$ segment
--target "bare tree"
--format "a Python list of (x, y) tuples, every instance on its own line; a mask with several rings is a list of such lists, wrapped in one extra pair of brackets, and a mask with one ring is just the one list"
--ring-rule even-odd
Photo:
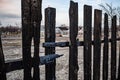
[(99, 5), (105, 12), (105, 14), (106, 12), (111, 19), (115, 14), (116, 16), (116, 8), (112, 6), (112, 2), (111, 4), (106, 3), (105, 5), (101, 4)]
[(115, 17), (116, 13), (116, 8), (112, 6), (112, 2), (111, 4), (106, 3), (105, 5), (103, 4), (98, 5), (103, 9), (104, 12), (108, 14), (109, 20), (109, 26), (111, 26), (111, 21), (114, 15)]
[[(98, 5), (102, 8), (104, 12), (108, 14), (109, 18), (109, 25), (110, 27), (112, 23), (111, 23), (113, 16), (117, 15), (117, 17), (119, 13), (119, 25), (120, 23), (120, 8), (116, 9), (118, 8), (112, 6), (112, 2), (111, 4), (106, 3), (105, 5), (102, 4)], [(118, 32), (117, 33), (118, 35)]]

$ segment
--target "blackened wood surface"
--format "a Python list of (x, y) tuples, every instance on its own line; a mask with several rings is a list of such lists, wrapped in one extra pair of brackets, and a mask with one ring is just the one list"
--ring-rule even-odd
[(0, 37), (0, 80), (6, 80), (6, 76), (5, 65), (5, 61), (3, 51), (2, 47), (1, 34)]
[(78, 80), (78, 49), (77, 46), (78, 48), (77, 44), (77, 40), (76, 37), (77, 39), (78, 29), (78, 3), (76, 3), (72, 1), (70, 1), (69, 15), (70, 21), (70, 40), (69, 55), (69, 80)]
[[(49, 7), (45, 9), (45, 42), (55, 42), (55, 28), (56, 20), (55, 22), (56, 14), (56, 9), (54, 8)], [(56, 80), (56, 75), (55, 77), (56, 71), (55, 73), (56, 68), (55, 70), (56, 62), (55, 60), (53, 63), (49, 64), (48, 63), (45, 67), (45, 72), (46, 78), (45, 76), (46, 80)], [(55, 47), (48, 47), (50, 48), (45, 48), (45, 55), (51, 54), (55, 54)]]
[(108, 42), (109, 43), (108, 39), (109, 35), (108, 30), (109, 32), (108, 21), (108, 16), (105, 12), (104, 17), (104, 40), (103, 53), (103, 80), (108, 80), (108, 55), (109, 57), (108, 53), (110, 52), (108, 52), (109, 48)]
[(111, 80), (116, 80), (116, 49), (117, 51), (116, 46), (117, 46), (116, 43), (116, 16), (114, 16), (112, 20), (111, 33)]
[[(68, 42), (46, 42), (41, 45), (44, 47), (68, 47), (70, 43)], [(84, 46), (84, 41), (78, 41), (77, 44), (79, 46)], [(120, 38), (117, 38), (116, 41), (120, 41)], [(111, 42), (111, 39), (108, 39), (108, 42)], [(101, 43), (104, 43), (104, 40), (101, 40)], [(94, 41), (92, 41), (92, 45), (94, 45)]]
[(33, 80), (40, 80), (40, 74), (39, 71), (40, 73), (39, 66), (40, 61), (39, 56), (39, 52), (40, 38), (40, 28), (41, 24), (42, 16), (41, 10), (42, 0), (32, 0), (31, 3), (31, 24), (33, 28), (33, 35), (34, 49), (33, 64)]
[(93, 53), (94, 51), (93, 56), (93, 80), (100, 80), (100, 60), (101, 56), (100, 58), (101, 54), (101, 23), (102, 15), (102, 11), (98, 10), (95, 10), (94, 15), (94, 48)]
[(84, 8), (84, 54), (83, 52), (84, 58), (84, 80), (91, 80), (91, 72), (92, 74), (91, 69), (91, 53), (92, 39), (92, 7), (90, 6), (85, 5)]
[(31, 76), (31, 44), (33, 32), (32, 29), (33, 31), (33, 27), (31, 25), (31, 0), (22, 0), (22, 50), (23, 58), (24, 72), (24, 80), (31, 80), (32, 79)]
[(23, 68), (23, 60), (22, 59), (19, 59), (15, 60), (5, 61), (5, 69), (6, 73), (16, 70), (24, 69)]

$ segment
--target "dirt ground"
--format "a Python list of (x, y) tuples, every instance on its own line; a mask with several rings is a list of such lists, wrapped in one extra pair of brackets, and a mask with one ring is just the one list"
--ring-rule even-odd
[[(17, 59), (22, 58), (22, 41), (20, 37), (3, 37), (2, 39), (3, 49), (5, 57), (5, 60), (13, 60)], [(67, 80), (68, 78), (68, 65), (69, 61), (68, 63), (69, 57), (69, 48), (67, 47), (62, 48), (60, 47), (56, 47), (56, 54), (64, 54), (64, 55), (56, 60), (56, 80)], [(23, 80), (23, 70), (18, 70), (8, 73), (7, 74), (7, 80)], [(79, 80), (83, 80), (83, 54), (82, 54), (83, 52), (82, 47), (79, 47)], [(41, 80), (45, 80), (45, 66), (43, 65), (44, 66), (40, 66), (40, 76)], [(69, 41), (69, 38), (67, 37), (57, 37), (56, 40), (56, 42), (62, 42)], [(44, 43), (44, 38), (41, 38), (40, 51), (40, 56), (44, 56), (44, 48), (42, 46), (43, 41)], [(33, 51), (33, 47), (31, 47), (32, 49), (32, 53)]]
[[(22, 42), (21, 37), (3, 37), (2, 40), (3, 45), (3, 49), (5, 57), (5, 60), (13, 60), (17, 59), (22, 58)], [(68, 80), (68, 68), (69, 60), (68, 62), (69, 58), (69, 48), (67, 47), (62, 48), (60, 47), (56, 47), (56, 54), (64, 54), (64, 55), (56, 60), (57, 61), (56, 64), (56, 80)], [(78, 76), (78, 80), (84, 80), (83, 77), (83, 47), (78, 47), (78, 61), (79, 67)], [(23, 80), (23, 70), (18, 70), (8, 73), (7, 74), (7, 80)], [(45, 80), (45, 66), (43, 65), (44, 66), (40, 66), (40, 76), (41, 80)], [(57, 37), (56, 40), (56, 42), (60, 42), (69, 41), (69, 38), (67, 37)], [(40, 51), (40, 56), (44, 56), (44, 48), (42, 46), (43, 41), (44, 43), (44, 38), (41, 38)], [(30, 48), (32, 48), (31, 50), (33, 53), (33, 46)], [(82, 40), (82, 38), (78, 39), (81, 40)], [(104, 46), (100, 47), (103, 48), (103, 47)], [(119, 54), (119, 52), (116, 53)], [(101, 66), (102, 68), (102, 63)], [(102, 50), (101, 51), (102, 53)], [(101, 60), (102, 62), (102, 59)]]

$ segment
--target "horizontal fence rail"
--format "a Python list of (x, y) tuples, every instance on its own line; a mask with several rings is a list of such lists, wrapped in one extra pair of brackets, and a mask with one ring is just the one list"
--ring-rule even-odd
[[(66, 41), (68, 42), (46, 42), (41, 45), (44, 47), (69, 47), (70, 46), (70, 42)], [(77, 44), (79, 46), (84, 46), (84, 41), (77, 41), (76, 45)], [(109, 39), (108, 38), (108, 42), (111, 42), (113, 40)], [(104, 43), (105, 41), (106, 40), (101, 40), (101, 43)], [(117, 38), (116, 41), (120, 41), (120, 38)], [(94, 39), (91, 44), (94, 45)]]
[[(5, 71), (6, 73), (9, 72), (16, 70), (24, 69), (23, 68), (23, 59), (18, 59), (13, 61), (9, 60), (11, 61), (6, 61), (5, 64)], [(52, 63), (55, 59), (60, 57), (64, 55), (52, 54), (52, 55), (42, 56), (39, 58), (40, 63), (39, 64), (39, 65), (43, 65)], [(32, 58), (32, 64), (31, 62), (33, 68), (34, 64), (34, 58)]]

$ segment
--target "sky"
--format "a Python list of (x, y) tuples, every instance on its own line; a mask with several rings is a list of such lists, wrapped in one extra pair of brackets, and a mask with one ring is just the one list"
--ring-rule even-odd
[[(16, 25), (20, 26), (21, 22), (21, 0), (0, 0), (0, 21), (2, 24), (2, 26), (13, 25), (18, 26)], [(44, 9), (48, 7), (52, 7), (56, 8), (56, 26), (60, 26), (62, 24), (69, 25), (69, 8), (70, 0), (42, 0), (42, 23), (40, 24), (44, 25)], [(115, 7), (119, 6), (120, 2), (120, 0), (74, 0), (72, 1), (78, 2), (79, 8), (78, 7), (79, 11), (79, 25), (81, 25), (82, 27), (83, 23), (83, 7), (85, 4), (90, 5), (93, 7), (93, 11), (95, 9), (101, 9), (99, 5), (100, 4), (104, 4), (106, 3), (111, 4), (112, 2), (113, 7)]]

